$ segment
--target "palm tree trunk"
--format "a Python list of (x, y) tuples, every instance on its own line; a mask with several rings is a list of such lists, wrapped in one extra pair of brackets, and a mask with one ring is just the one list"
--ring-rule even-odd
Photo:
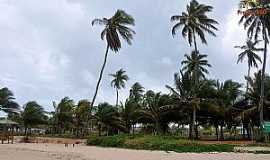
[(101, 71), (100, 72), (99, 78), (97, 83), (94, 96), (91, 103), (91, 110), (94, 105), (98, 91), (99, 87), (101, 81), (105, 66), (106, 66), (107, 58), (108, 56), (109, 46), (107, 43), (107, 47), (105, 55), (104, 60)]
[(193, 111), (193, 115), (192, 128), (192, 137), (193, 139), (196, 135), (195, 129), (196, 121), (196, 109), (194, 106)]
[(189, 139), (192, 139), (192, 121), (189, 125)]
[[(247, 78), (246, 87), (246, 93), (248, 93), (249, 87), (249, 82)], [(248, 65), (248, 79), (250, 77), (250, 73), (251, 67), (252, 66)]]
[(198, 54), (198, 51), (197, 46), (195, 32), (193, 28), (193, 33), (194, 45), (196, 54)]
[(264, 53), (263, 64), (261, 76), (261, 85), (260, 100), (259, 104), (260, 120), (260, 134), (262, 140), (263, 137), (263, 120), (264, 122), (263, 113), (264, 97), (264, 87), (265, 73), (266, 67), (267, 51), (267, 42), (266, 37), (267, 39), (266, 35), (267, 37), (266, 32), (264, 27), (263, 31), (264, 30), (263, 38), (265, 43), (264, 44)]
[(220, 129), (220, 140), (224, 140), (224, 133), (223, 128), (224, 122), (221, 122)]
[(119, 93), (118, 89), (116, 89), (116, 108), (118, 105)]
[(215, 124), (216, 137), (217, 142), (219, 139), (218, 126), (218, 124)]
[(99, 123), (98, 128), (98, 135), (101, 136), (101, 125)]

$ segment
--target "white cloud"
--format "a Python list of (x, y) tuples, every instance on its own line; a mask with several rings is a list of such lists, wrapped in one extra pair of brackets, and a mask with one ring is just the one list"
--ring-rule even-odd
[[(243, 26), (238, 24), (240, 17), (240, 15), (237, 15), (237, 8), (234, 8), (231, 12), (231, 13), (228, 17), (225, 26), (227, 27), (223, 29), (226, 29), (224, 37), (223, 36), (222, 41), (223, 49), (226, 50), (233, 51), (233, 47), (237, 45), (240, 45), (244, 43), (246, 39), (246, 33), (244, 29), (243, 30)], [(228, 52), (228, 54), (234, 54), (234, 52)]]

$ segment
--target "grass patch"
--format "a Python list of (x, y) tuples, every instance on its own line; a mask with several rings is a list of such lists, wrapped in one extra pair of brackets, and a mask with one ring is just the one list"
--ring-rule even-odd
[(178, 137), (170, 136), (161, 136), (141, 135), (118, 135), (114, 136), (108, 136), (104, 137), (90, 136), (87, 141), (87, 145), (92, 145), (106, 147), (113, 147), (124, 148), (133, 149), (156, 150), (169, 151), (182, 152), (233, 152), (234, 147), (233, 145), (225, 144), (202, 144), (198, 141), (192, 141), (183, 139)]

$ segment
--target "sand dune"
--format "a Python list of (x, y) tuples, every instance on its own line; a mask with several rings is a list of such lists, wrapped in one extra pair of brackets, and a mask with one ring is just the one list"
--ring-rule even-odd
[(178, 159), (185, 160), (244, 160), (265, 160), (270, 159), (270, 155), (264, 154), (258, 154), (236, 153), (205, 153), (201, 154), (189, 153), (176, 153), (172, 152), (168, 153), (161, 151), (146, 151), (130, 150), (122, 149), (106, 148), (92, 147), (80, 145), (76, 145), (73, 149), (72, 145), (67, 148), (60, 144), (12, 144), (7, 145), (0, 145), (0, 160), (174, 160)]

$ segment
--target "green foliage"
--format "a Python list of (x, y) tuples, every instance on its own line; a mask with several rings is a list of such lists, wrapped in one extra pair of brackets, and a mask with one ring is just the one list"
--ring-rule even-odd
[(119, 147), (123, 146), (125, 140), (125, 136), (108, 136), (104, 137), (98, 136), (90, 136), (87, 141), (87, 144), (90, 145), (96, 145), (104, 147)]
[(46, 118), (47, 120), (43, 107), (36, 102), (34, 101), (32, 101), (25, 104), (24, 109), (21, 115), (22, 117), (22, 121), (24, 125), (25, 128), (31, 127), (42, 124), (46, 123)]
[(110, 74), (111, 77), (112, 75), (113, 79), (111, 82), (111, 86), (112, 86), (117, 89), (125, 88), (125, 84), (127, 80), (128, 82), (129, 78), (126, 74), (126, 73), (127, 72), (122, 69), (121, 69), (114, 74)]
[(66, 97), (62, 99), (58, 105), (55, 104), (55, 111), (54, 116), (55, 120), (55, 124), (57, 127), (58, 132), (62, 132), (65, 128), (66, 129), (70, 128), (73, 122), (73, 111), (75, 106), (74, 101), (69, 98), (70, 97)]
[(116, 106), (118, 106), (118, 101), (119, 93), (118, 93), (120, 89), (125, 88), (125, 83), (127, 82), (129, 78), (126, 74), (126, 73), (127, 72), (122, 69), (121, 69), (114, 74), (110, 74), (111, 77), (112, 75), (113, 79), (111, 82), (111, 86), (115, 88), (116, 90)]
[(176, 35), (177, 31), (182, 27), (182, 37), (187, 38), (190, 45), (191, 47), (193, 40), (196, 44), (196, 40), (195, 35), (198, 35), (202, 42), (203, 43), (207, 44), (207, 42), (205, 36), (205, 32), (213, 36), (217, 35), (213, 32), (217, 30), (219, 30), (214, 26), (218, 24), (218, 22), (213, 19), (209, 18), (206, 13), (212, 12), (213, 8), (212, 6), (207, 5), (198, 3), (196, 0), (193, 0), (187, 5), (186, 12), (182, 12), (182, 14), (180, 15), (175, 15), (171, 17), (171, 21), (177, 23), (173, 26), (172, 31), (172, 35)]
[(101, 34), (101, 39), (104, 40), (105, 38), (109, 47), (112, 51), (118, 52), (121, 47), (121, 42), (120, 37), (121, 37), (129, 44), (133, 43), (132, 42), (133, 36), (135, 33), (136, 32), (131, 29), (127, 27), (132, 26), (136, 25), (135, 24), (135, 21), (133, 17), (122, 10), (117, 10), (115, 14), (110, 18), (95, 19), (92, 21), (92, 25), (93, 25), (97, 24), (102, 25), (105, 27)]
[(12, 92), (12, 91), (5, 87), (6, 88), (1, 88), (0, 91), (0, 112), (1, 110), (7, 113), (18, 113), (19, 109), (19, 105), (13, 100), (15, 100), (14, 95)]
[(182, 139), (178, 137), (170, 136), (160, 136), (140, 135), (118, 135), (114, 136), (100, 137), (90, 136), (88, 139), (87, 144), (90, 145), (95, 145), (105, 147), (116, 147), (134, 149), (156, 150), (170, 151), (181, 152), (232, 152), (234, 147), (233, 145), (220, 145), (222, 144), (216, 145), (210, 145), (202, 144), (198, 141), (190, 141)]
[(96, 112), (93, 117), (96, 121), (96, 123), (99, 133), (100, 136), (102, 131), (104, 128), (107, 132), (107, 134), (111, 131), (115, 129), (124, 130), (125, 130), (125, 126), (123, 121), (120, 119), (119, 114), (116, 107), (114, 107), (111, 105), (107, 103), (103, 103), (99, 104), (95, 110), (96, 110)]

